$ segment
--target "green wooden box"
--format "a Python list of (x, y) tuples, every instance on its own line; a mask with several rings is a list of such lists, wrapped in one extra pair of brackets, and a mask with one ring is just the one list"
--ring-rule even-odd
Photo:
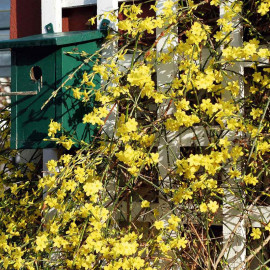
[[(32, 95), (17, 95), (11, 97), (11, 149), (27, 149), (50, 148), (55, 147), (55, 143), (42, 140), (48, 137), (48, 127), (51, 119), (61, 123), (64, 129), (69, 132), (78, 140), (91, 141), (97, 127), (82, 123), (83, 116), (93, 110), (94, 102), (94, 96), (92, 96), (90, 101), (85, 105), (73, 97), (72, 91), (62, 87), (55, 98), (51, 99), (49, 103), (41, 110), (42, 105), (48, 100), (54, 90), (61, 86), (66, 80), (82, 62), (80, 54), (66, 54), (66, 52), (80, 52), (84, 51), (93, 55), (100, 48), (107, 31), (81, 31), (61, 33), (49, 33), (0, 42), (0, 48), (11, 48), (12, 55), (11, 86), (11, 92), (28, 92)], [(93, 62), (91, 61), (79, 70), (72, 79), (67, 82), (65, 86), (77, 87), (80, 83), (84, 72), (90, 73), (92, 70)], [(94, 81), (93, 81), (98, 88), (101, 80), (96, 74)], [(37, 92), (34, 96), (33, 92)]]

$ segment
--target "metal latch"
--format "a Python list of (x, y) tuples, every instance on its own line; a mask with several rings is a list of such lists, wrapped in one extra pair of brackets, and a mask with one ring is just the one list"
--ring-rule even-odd
[(107, 31), (108, 29), (109, 23), (110, 25), (110, 20), (106, 19), (103, 19), (100, 24), (100, 30), (103, 31)]
[(48, 34), (49, 33), (54, 33), (54, 30), (53, 25), (54, 24), (50, 23), (46, 25), (45, 28)]

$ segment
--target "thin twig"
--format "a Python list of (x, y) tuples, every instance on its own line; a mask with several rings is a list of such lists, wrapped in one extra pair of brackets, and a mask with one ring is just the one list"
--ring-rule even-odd
[[(214, 269), (217, 269), (217, 267), (222, 258), (231, 242), (232, 239), (241, 223), (244, 218), (245, 220), (248, 216), (248, 214), (253, 208), (262, 195), (261, 193), (248, 208), (245, 214), (240, 217), (238, 222), (229, 236), (229, 237), (225, 244), (224, 245), (223, 249), (222, 249), (220, 254), (214, 266)], [(267, 192), (270, 188), (270, 187), (269, 187), (264, 191)]]
[(249, 262), (258, 252), (260, 252), (261, 249), (266, 245), (267, 245), (270, 240), (270, 235), (269, 235), (258, 248), (253, 251), (252, 254), (247, 257), (245, 261), (240, 264), (235, 270), (239, 270), (242, 269), (243, 266), (245, 266), (245, 264)]

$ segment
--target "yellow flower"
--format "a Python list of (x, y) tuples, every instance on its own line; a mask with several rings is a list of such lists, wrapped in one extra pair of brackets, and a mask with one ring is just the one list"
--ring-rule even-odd
[(103, 186), (102, 188), (102, 183), (100, 181), (96, 180), (96, 181), (88, 183), (86, 183), (83, 187), (84, 190), (87, 196), (91, 196), (96, 194), (97, 193), (101, 190), (102, 190)]
[(8, 236), (6, 235), (2, 232), (0, 236), (0, 247), (1, 249), (4, 248), (2, 249), (7, 250), (8, 246), (7, 242)]
[(73, 95), (75, 99), (80, 99), (80, 98), (82, 94), (80, 91), (80, 88), (73, 88), (72, 91), (73, 91)]
[(212, 213), (214, 213), (218, 210), (219, 206), (217, 202), (215, 201), (210, 201), (207, 205), (207, 206)]
[(186, 248), (186, 244), (189, 242), (184, 238), (186, 237), (179, 237), (181, 238), (177, 238), (170, 241), (170, 246), (171, 248), (175, 248), (179, 249), (182, 248)]
[(251, 172), (250, 174), (249, 174), (245, 176), (244, 177), (244, 182), (247, 184), (254, 185), (254, 186), (258, 183), (258, 179), (256, 177), (252, 176)]
[(155, 228), (159, 230), (164, 228), (164, 221), (155, 221), (154, 226), (157, 227)]
[(153, 134), (151, 135), (145, 135), (142, 137), (140, 137), (140, 139), (139, 143), (144, 147), (148, 147), (152, 145), (155, 139), (155, 135)]
[(206, 203), (201, 203), (200, 206), (200, 211), (203, 213), (208, 211), (208, 209)]
[(44, 235), (38, 236), (36, 238), (36, 251), (39, 252), (37, 251), (42, 251), (46, 248), (48, 243), (47, 234), (42, 234)]
[(64, 146), (62, 147), (64, 147), (68, 150), (70, 150), (73, 144), (73, 141), (71, 139), (67, 139), (69, 140), (66, 140), (60, 143)]
[(137, 121), (133, 118), (130, 118), (125, 124), (126, 132), (132, 132), (137, 130), (137, 125), (138, 125)]
[(265, 227), (266, 230), (270, 231), (270, 221)]
[(258, 13), (259, 13), (263, 16), (267, 14), (268, 13), (270, 8), (270, 4), (269, 1), (265, 0), (263, 1), (261, 1), (260, 5), (258, 7)]
[(74, 180), (71, 180), (67, 181), (65, 185), (62, 186), (65, 186), (66, 190), (73, 192), (74, 192), (77, 186), (77, 184)]
[(50, 227), (50, 231), (52, 234), (56, 234), (58, 231), (59, 227), (60, 226), (55, 223), (57, 222), (55, 222), (51, 224)]
[(61, 159), (64, 163), (66, 165), (69, 163), (72, 158), (72, 156), (68, 154), (65, 154), (61, 156)]
[(77, 180), (81, 183), (83, 183), (85, 180), (85, 169), (81, 167), (77, 167), (74, 171), (76, 180)]
[(228, 137), (226, 137), (222, 139), (221, 138), (219, 142), (221, 146), (222, 145), (224, 148), (228, 148), (226, 147), (230, 146), (231, 142), (229, 140), (228, 142)]
[(158, 163), (159, 159), (159, 153), (151, 153), (151, 157), (154, 163)]
[(18, 185), (17, 184), (13, 184), (10, 188), (12, 194), (16, 195), (18, 192)]
[(260, 117), (260, 116), (263, 112), (263, 110), (258, 108), (259, 109), (255, 109), (253, 108), (250, 114), (253, 118), (254, 120)]
[(92, 25), (96, 24), (95, 23), (96, 17), (93, 17), (88, 20), (91, 24)]
[(145, 261), (142, 259), (138, 257), (134, 257), (136, 258), (130, 258), (132, 263), (132, 268), (138, 269), (142, 269), (145, 265)]
[(257, 148), (257, 150), (261, 152), (263, 154), (265, 154), (265, 152), (270, 152), (270, 144), (268, 142), (264, 141), (265, 142), (259, 142)]
[(178, 225), (178, 224), (181, 220), (180, 218), (174, 215), (171, 215), (170, 219), (168, 221), (169, 225), (169, 229), (174, 230), (176, 230)]
[(218, 6), (220, 4), (220, 0), (212, 0), (210, 3), (210, 5), (213, 5)]
[(47, 163), (47, 165), (48, 171), (52, 171), (50, 172), (55, 171), (55, 169), (57, 165), (57, 161), (53, 160), (49, 160)]
[(58, 132), (56, 131), (60, 131), (61, 127), (61, 124), (56, 122), (52, 120), (51, 121), (49, 125), (48, 134), (48, 136), (54, 138), (56, 133)]
[(252, 232), (251, 235), (254, 240), (256, 239), (260, 239), (262, 233), (261, 232), (260, 228), (252, 228)]
[(186, 248), (186, 244), (189, 242), (184, 238), (186, 237), (182, 237), (182, 238), (177, 239), (177, 244), (178, 248), (182, 247), (180, 248)]
[(89, 80), (89, 78), (86, 72), (84, 72), (83, 75), (83, 79), (81, 83), (84, 84), (82, 83), (87, 83)]
[(254, 82), (260, 83), (259, 82), (263, 80), (263, 77), (261, 72), (256, 72), (252, 75)]
[(146, 200), (144, 200), (143, 202), (142, 200), (141, 206), (142, 208), (146, 208), (150, 207), (150, 202)]
[(131, 70), (131, 72), (127, 78), (128, 82), (133, 86), (138, 86), (143, 87), (145, 83), (151, 81), (150, 70), (149, 66), (141, 65)]
[(56, 236), (53, 240), (54, 244), (52, 245), (55, 247), (60, 248), (61, 246), (65, 248), (68, 244), (68, 241), (63, 238), (59, 236)]
[(230, 170), (230, 172), (228, 174), (231, 176), (229, 177), (235, 178), (239, 178), (241, 176), (241, 172), (237, 170)]

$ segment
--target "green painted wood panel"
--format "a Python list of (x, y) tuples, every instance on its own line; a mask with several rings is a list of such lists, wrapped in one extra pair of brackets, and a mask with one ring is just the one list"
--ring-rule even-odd
[(78, 43), (79, 42), (89, 42), (95, 40), (102, 39), (106, 35), (106, 31), (100, 31), (98, 30), (94, 31), (90, 31), (87, 30), (83, 31), (78, 31), (66, 32), (52, 33), (42, 34), (26, 37), (15, 39), (4, 41), (0, 41), (0, 48), (21, 48), (41, 46), (61, 46)]
[[(97, 129), (96, 127), (89, 124), (83, 124), (82, 121), (84, 115), (92, 111), (95, 105), (94, 101), (95, 99), (93, 92), (88, 103), (84, 103), (74, 98), (71, 89), (66, 89), (67, 86), (76, 87), (80, 84), (83, 77), (83, 73), (86, 71), (89, 75), (92, 71), (93, 63), (91, 62), (84, 65), (66, 85), (62, 90), (57, 100), (57, 119), (61, 119), (64, 129), (74, 136), (75, 139), (79, 141), (82, 140), (88, 142), (92, 141)], [(96, 42), (85, 43), (62, 47), (59, 51), (60, 54), (57, 58), (62, 60), (57, 61), (60, 65), (57, 65), (57, 74), (61, 72), (62, 74), (56, 77), (61, 78), (56, 84), (61, 85), (68, 77), (68, 75), (72, 74), (77, 67), (84, 61), (79, 55), (66, 54), (66, 52), (80, 52), (84, 51), (90, 54), (94, 54), (101, 46), (101, 41)], [(100, 85), (100, 78), (97, 74), (93, 81), (98, 89)], [(96, 57), (92, 59), (95, 61)]]
[[(41, 108), (44, 102), (50, 97), (52, 92), (55, 88), (55, 51), (51, 48), (42, 49), (37, 47), (38, 48), (15, 50), (17, 51), (12, 53), (12, 92), (38, 91), (38, 94), (33, 96), (18, 96), (12, 97), (12, 124), (11, 147), (16, 149), (19, 148), (25, 149), (30, 148), (41, 148), (53, 146), (53, 143), (43, 142), (43, 138), (47, 136), (48, 127), (50, 120), (55, 118), (55, 104), (53, 99), (42, 111)], [(39, 88), (39, 82), (36, 82), (31, 79), (30, 74), (31, 68), (38, 65), (42, 71), (42, 84)]]
[[(65, 33), (45, 34), (41, 37), (35, 36), (12, 41), (0, 42), (0, 48), (7, 46), (12, 47), (12, 92), (20, 92), (37, 91), (37, 95), (21, 96), (16, 96), (12, 97), (12, 116), (11, 139), (11, 148), (16, 149), (26, 149), (49, 148), (56, 147), (56, 142), (44, 141), (44, 137), (48, 139), (48, 127), (51, 120), (53, 120), (61, 123), (65, 131), (73, 136), (75, 140), (82, 141), (91, 142), (96, 133), (97, 126), (82, 123), (83, 116), (92, 111), (95, 105), (94, 100), (95, 100), (94, 93), (88, 102), (84, 103), (74, 98), (72, 90), (66, 90), (66, 87), (79, 87), (84, 72), (92, 73), (93, 62), (84, 65), (66, 85), (60, 90), (55, 98), (51, 99), (49, 103), (41, 110), (42, 105), (51, 97), (52, 92), (58, 88), (83, 62), (79, 53), (83, 51), (93, 55), (101, 46), (106, 31), (77, 31), (79, 32)], [(30, 77), (31, 68), (35, 67), (42, 72), (42, 79), (37, 81)], [(100, 78), (97, 74), (93, 81), (98, 89), (100, 85)], [(79, 54), (65, 54), (73, 51)]]

